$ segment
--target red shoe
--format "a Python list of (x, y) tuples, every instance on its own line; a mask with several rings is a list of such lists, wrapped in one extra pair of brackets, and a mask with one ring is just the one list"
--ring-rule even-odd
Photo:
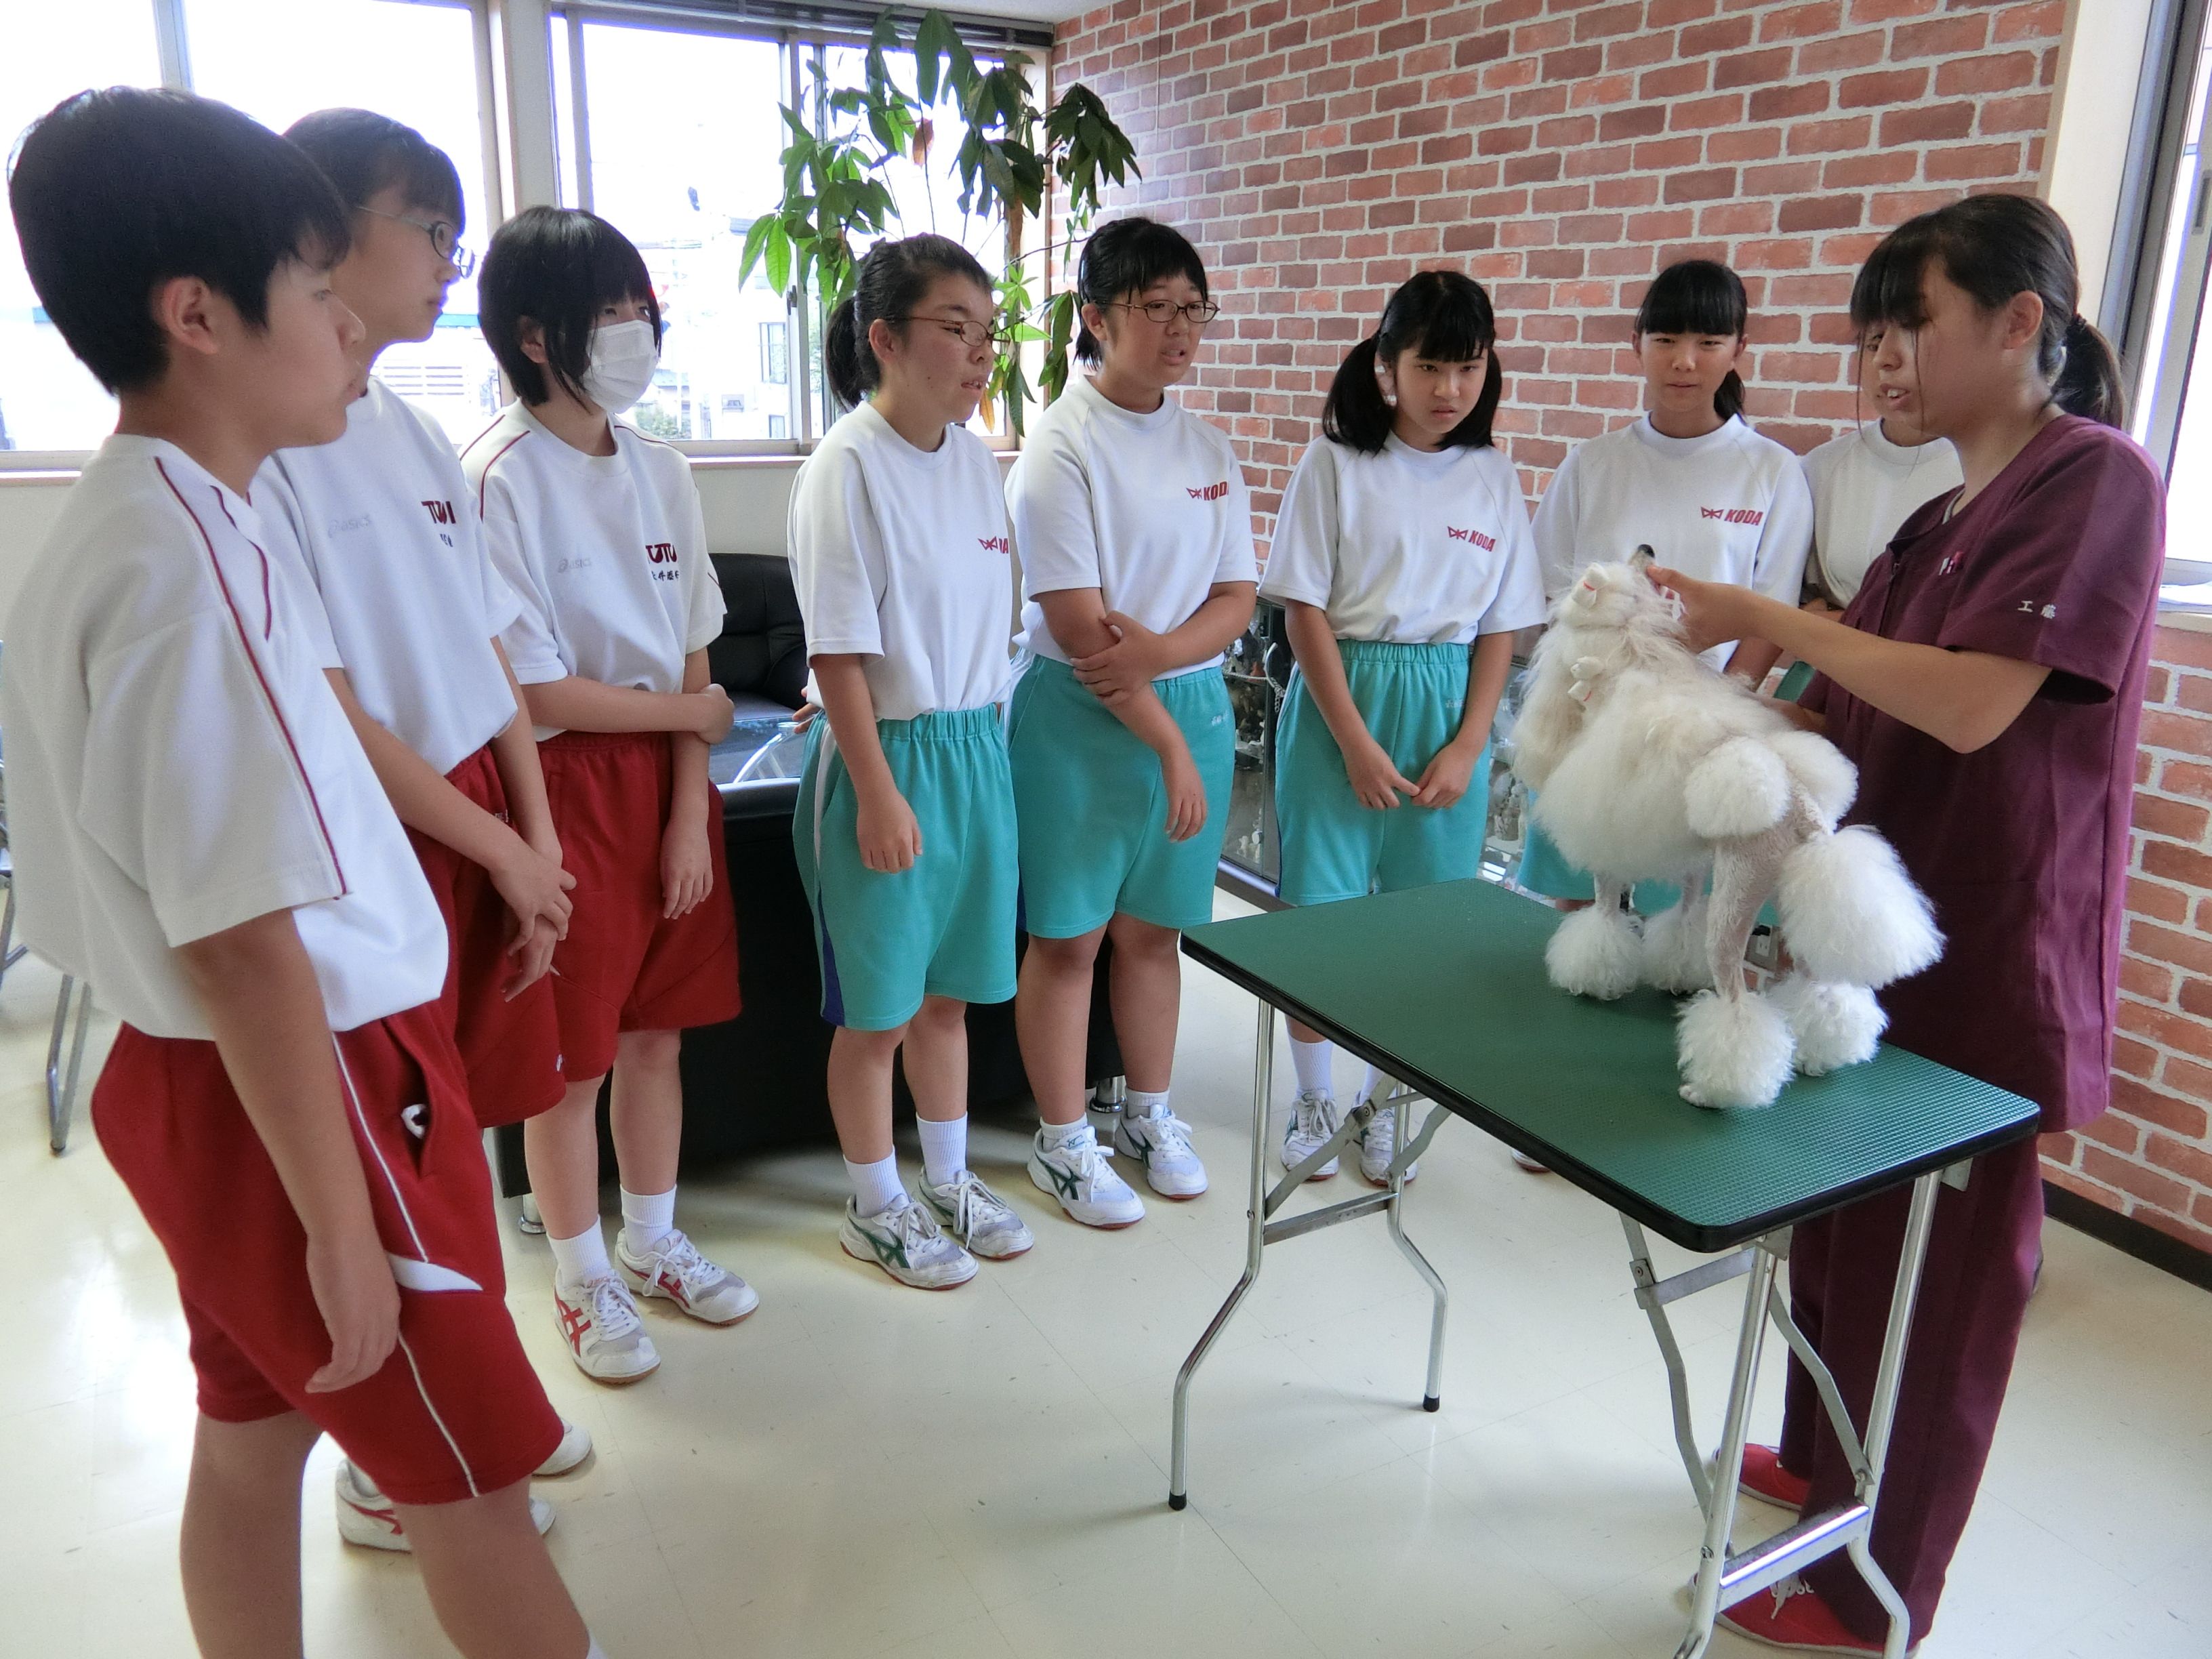
[(1792, 1651), (1827, 1655), (1869, 1656), (1870, 1659), (1880, 1659), (1884, 1644), (1866, 1640), (1855, 1634), (1801, 1577), (1793, 1576), (1723, 1612), (1717, 1623), (1765, 1646)]
[(1790, 1473), (1782, 1466), (1777, 1448), (1747, 1443), (1743, 1453), (1739, 1485), (1741, 1492), (1788, 1510), (1801, 1511), (1809, 1493), (1809, 1480)]

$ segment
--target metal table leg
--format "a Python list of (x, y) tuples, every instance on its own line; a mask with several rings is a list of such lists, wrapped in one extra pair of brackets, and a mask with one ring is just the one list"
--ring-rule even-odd
[[(58, 1157), (66, 1152), (92, 1005), (91, 986), (66, 974), (62, 976), (51, 1034), (46, 1073), (51, 1152)], [(65, 1071), (61, 1058), (64, 1030), (70, 1024), (72, 995), (75, 999), (75, 1022)]]
[(1442, 1107), (1431, 1107), (1431, 1114), (1417, 1135), (1407, 1135), (1407, 1113), (1419, 1096), (1401, 1085), (1392, 1091), (1391, 1100), (1397, 1111), (1399, 1142), (1389, 1172), (1389, 1225), (1394, 1243), (1429, 1285), (1433, 1299), (1431, 1339), (1423, 1401), (1423, 1410), (1432, 1413), (1440, 1409), (1440, 1384), (1443, 1337), (1448, 1308), (1448, 1290), (1439, 1273), (1406, 1235), (1403, 1225), (1402, 1207), (1407, 1173), (1449, 1114)]
[(1187, 1505), (1186, 1454), (1188, 1389), (1194, 1374), (1256, 1279), (1261, 1265), (1267, 1215), (1265, 1171), (1276, 1009), (1264, 1000), (1259, 1002), (1254, 1088), (1254, 1111), (1248, 1215), (1248, 1250), (1244, 1272), (1179, 1370), (1173, 1393), (1170, 1506), (1178, 1511)]

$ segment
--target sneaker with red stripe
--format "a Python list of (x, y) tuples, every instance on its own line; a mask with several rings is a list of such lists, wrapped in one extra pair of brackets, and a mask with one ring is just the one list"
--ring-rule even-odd
[(670, 1299), (684, 1314), (713, 1325), (729, 1325), (744, 1318), (759, 1305), (759, 1295), (741, 1278), (707, 1259), (680, 1229), (672, 1229), (648, 1249), (632, 1251), (626, 1228), (617, 1235), (616, 1255), (639, 1296)]
[(1784, 1468), (1777, 1448), (1756, 1444), (1746, 1445), (1740, 1471), (1740, 1490), (1745, 1494), (1789, 1510), (1801, 1511), (1809, 1493), (1809, 1480)]
[(1801, 1577), (1793, 1576), (1723, 1612), (1718, 1624), (1764, 1646), (1783, 1650), (1826, 1655), (1867, 1656), (1877, 1659), (1885, 1650), (1881, 1641), (1870, 1642), (1853, 1632)]
[[(357, 1547), (396, 1553), (411, 1553), (411, 1542), (406, 1536), (395, 1505), (349, 1460), (341, 1459), (336, 1474), (336, 1502), (337, 1528), (343, 1541)], [(555, 1512), (550, 1504), (533, 1496), (530, 1500), (532, 1522), (540, 1535), (546, 1534), (554, 1524)]]
[(554, 1310), (556, 1324), (577, 1366), (594, 1380), (614, 1384), (629, 1383), (652, 1372), (659, 1364), (657, 1350), (645, 1333), (630, 1291), (612, 1273), (583, 1283), (570, 1283), (556, 1277), (554, 1290)]

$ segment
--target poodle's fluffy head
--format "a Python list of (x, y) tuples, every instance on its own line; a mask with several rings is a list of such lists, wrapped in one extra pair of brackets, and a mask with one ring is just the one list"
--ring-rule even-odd
[(1673, 602), (1650, 582), (1647, 573), (1651, 559), (1648, 550), (1642, 549), (1626, 562), (1594, 564), (1587, 568), (1560, 600), (1554, 614), (1554, 624), (1578, 630), (1619, 632), (1650, 638), (1681, 639), (1681, 626)]

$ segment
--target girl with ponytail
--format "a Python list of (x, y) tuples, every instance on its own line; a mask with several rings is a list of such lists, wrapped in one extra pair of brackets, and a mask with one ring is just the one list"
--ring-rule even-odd
[[(1793, 604), (1799, 597), (1814, 526), (1813, 501), (1797, 456), (1746, 423), (1740, 367), (1750, 318), (1744, 285), (1729, 267), (1709, 259), (1689, 259), (1668, 266), (1650, 284), (1637, 313), (1631, 337), (1644, 374), (1645, 413), (1638, 421), (1584, 443), (1567, 455), (1538, 507), (1534, 526), (1548, 598), (1555, 604), (1589, 564), (1626, 561), (1642, 546), (1653, 550), (1661, 563)], [(1595, 897), (1590, 876), (1568, 864), (1531, 819), (1518, 881), (1530, 891), (1575, 906)], [(1779, 655), (1766, 641), (1729, 640), (1705, 653), (1712, 665), (1758, 685)], [(1676, 892), (1664, 884), (1649, 884), (1637, 894), (1638, 908), (1649, 912), (1673, 904)]]
[[(1323, 434), (1305, 452), (1285, 494), (1261, 592), (1284, 605), (1297, 663), (1279, 734), (1276, 789), (1284, 900), (1309, 905), (1479, 875), (1488, 805), (1489, 733), (1510, 667), (1514, 631), (1541, 623), (1545, 598), (1516, 470), (1492, 444), (1492, 422), (1503, 390), (1492, 302), (1479, 284), (1455, 271), (1417, 273), (1389, 297), (1376, 333), (1354, 347), (1336, 374), (1323, 414)], [(1285, 1168), (1299, 1163), (1334, 1133), (1340, 1121), (1331, 1085), (1331, 1044), (1295, 1020), (1289, 1033), (1298, 1086), (1281, 1151)], [(1379, 1107), (1359, 1142), (1362, 1176), (1386, 1186), (1395, 1147), (1395, 1107)], [(1378, 1079), (1370, 1066), (1356, 1097), (1365, 1101)]]
[[(825, 712), (811, 727), (793, 840), (813, 917), (831, 1045), (827, 1088), (852, 1189), (840, 1235), (843, 1249), (910, 1286), (944, 1290), (975, 1276), (977, 1256), (1003, 1259), (1030, 1248), (1030, 1230), (967, 1166), (966, 1004), (1013, 997), (1017, 885), (1014, 806), (999, 707), (1008, 691), (1012, 567), (996, 459), (966, 427), (987, 390), (1000, 335), (988, 275), (964, 247), (944, 236), (921, 235), (876, 245), (824, 333), (824, 363), (831, 391), (849, 407), (799, 471), (787, 536), (812, 669), (809, 695)], [(916, 1204), (899, 1177), (892, 1143), (892, 1066), (903, 1044), (925, 1164)]]
[[(1907, 517), (1838, 623), (1682, 573), (1652, 572), (1681, 595), (1692, 643), (1763, 638), (1818, 670), (1801, 706), (1859, 768), (1853, 818), (1882, 831), (1933, 902), (1949, 943), (1937, 966), (1883, 993), (1891, 1042), (2039, 1102), (2045, 1133), (2078, 1129), (2106, 1109), (2136, 741), (2166, 534), (2160, 471), (2123, 432), (2118, 372), (2105, 340), (2081, 315), (2072, 239), (2052, 209), (2025, 196), (1976, 195), (1907, 222), (1878, 245), (1855, 288), (1851, 314), (1874, 357), (1883, 419), (1956, 447), (1964, 481)], [(1872, 1556), (1905, 1601), (1915, 1643), (1927, 1632), (1989, 1450), (2039, 1257), (2043, 1192), (2033, 1138), (1978, 1159), (1964, 1189), (1941, 1192), (1895, 1422), (1896, 1444), (1913, 1449), (1885, 1477)], [(1798, 1228), (1790, 1264), (1795, 1312), (1862, 1422), (1868, 1408), (1905, 1218), (1902, 1192), (1874, 1199)], [(1738, 1629), (1780, 1645), (1851, 1652), (1879, 1649), (1887, 1622), (1875, 1595), (1848, 1565), (1833, 1559), (1807, 1570), (1801, 1595), (1754, 1598), (1725, 1616)], [(1751, 1490), (1810, 1514), (1851, 1498), (1855, 1479), (1802, 1369), (1793, 1368), (1780, 1446), (1747, 1449), (1742, 1475)]]

